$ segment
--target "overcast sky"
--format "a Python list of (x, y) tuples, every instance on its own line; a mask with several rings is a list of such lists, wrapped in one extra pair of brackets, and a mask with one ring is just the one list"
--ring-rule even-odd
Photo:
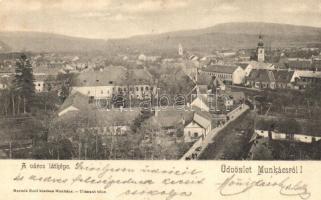
[(194, 29), (206, 27), (225, 22), (250, 21), (272, 22), (321, 27), (321, 0), (0, 0), (0, 31), (14, 31), (18, 30), (47, 32), (91, 38), (102, 38), (104, 39), (126, 37), (139, 34), (154, 33), (158, 33), (186, 29)]

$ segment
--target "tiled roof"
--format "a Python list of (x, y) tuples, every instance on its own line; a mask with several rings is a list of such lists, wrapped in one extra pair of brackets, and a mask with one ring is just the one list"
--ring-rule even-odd
[(299, 78), (303, 77), (308, 78), (321, 78), (321, 72), (319, 71), (308, 71), (295, 70), (291, 79), (291, 82), (294, 82), (295, 80), (295, 78)]
[(202, 71), (209, 72), (223, 73), (232, 74), (238, 67), (239, 66), (227, 65), (209, 65), (206, 67), (201, 69)]
[(273, 64), (269, 63), (259, 62), (255, 61), (251, 61), (250, 60), (249, 65), (251, 65), (253, 69), (269, 69), (273, 68)]
[(160, 111), (158, 111), (157, 116), (152, 117), (151, 121), (152, 120), (156, 123), (162, 127), (171, 127), (179, 125), (182, 121), (183, 119), (185, 120), (185, 124), (191, 122), (193, 117), (193, 112), (191, 111), (178, 109), (174, 107), (169, 107), (168, 109)]
[(293, 75), (294, 71), (282, 70), (274, 70), (273, 72), (276, 82), (287, 83), (289, 83)]
[(253, 69), (250, 74), (248, 78), (247, 79), (252, 81), (263, 82), (275, 82), (275, 78), (273, 72), (274, 71), (263, 69)]
[[(110, 66), (100, 71), (89, 71), (81, 73), (79, 75), (76, 79), (74, 87), (75, 86), (98, 86), (119, 85), (123, 85), (127, 82), (126, 75), (127, 69), (121, 66)], [(131, 79), (133, 83), (138, 84), (149, 83), (152, 81), (152, 77), (149, 72), (143, 69), (134, 69), (129, 71), (128, 71), (130, 79)]]
[(210, 126), (211, 124), (211, 119), (209, 119), (203, 115), (198, 112), (197, 112), (195, 113), (194, 114), (193, 121), (194, 121), (198, 124), (204, 128), (206, 128)]
[(89, 102), (89, 98), (86, 96), (78, 92), (75, 92), (75, 93), (68, 96), (68, 97), (61, 106), (60, 105), (59, 111), (62, 111), (67, 108), (71, 106), (73, 106), (81, 110), (90, 106)]

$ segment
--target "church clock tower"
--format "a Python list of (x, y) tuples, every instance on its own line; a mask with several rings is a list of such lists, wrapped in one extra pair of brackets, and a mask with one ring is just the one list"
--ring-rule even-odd
[(264, 47), (263, 38), (261, 34), (259, 36), (259, 40), (257, 48), (257, 61), (260, 62), (264, 62), (265, 60), (265, 54)]

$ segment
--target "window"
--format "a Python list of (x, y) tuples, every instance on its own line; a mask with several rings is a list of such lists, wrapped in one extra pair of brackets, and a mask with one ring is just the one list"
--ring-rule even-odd
[(38, 86), (40, 86), (40, 83), (38, 83)]
[(136, 87), (136, 91), (139, 91), (139, 89), (140, 88)]
[(145, 90), (149, 90), (148, 85), (147, 87), (146, 85)]
[(90, 95), (90, 91), (88, 91), (87, 94)]
[(291, 140), (295, 139), (294, 138), (294, 135), (292, 134), (286, 134), (286, 139)]
[(101, 90), (101, 94), (103, 94), (103, 90)]
[(141, 91), (145, 90), (143, 89), (145, 88), (141, 87)]
[(109, 81), (109, 84), (113, 84), (113, 81)]
[(198, 137), (198, 133), (196, 132), (194, 132), (194, 137)]

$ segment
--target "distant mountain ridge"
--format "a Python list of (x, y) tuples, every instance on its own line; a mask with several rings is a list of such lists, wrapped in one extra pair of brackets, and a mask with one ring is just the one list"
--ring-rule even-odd
[(88, 39), (48, 33), (30, 32), (0, 32), (0, 52), (15, 51), (52, 52), (91, 52), (96, 51), (103, 52), (132, 51), (143, 52), (176, 51), (178, 44), (181, 43), (185, 49), (200, 51), (210, 51), (216, 49), (251, 48), (255, 48), (259, 34), (264, 35), (264, 40), (267, 46), (276, 47), (301, 46), (312, 43), (321, 43), (321, 28), (313, 27), (271, 23), (251, 22), (233, 22), (221, 24), (206, 28), (194, 30), (185, 30), (166, 33), (134, 36), (123, 39), (112, 39), (108, 40), (96, 39)]
[(5, 44), (9, 47), (10, 51), (17, 52), (21, 51), (44, 52), (83, 52), (98, 51), (103, 50), (105, 46), (106, 40), (81, 38), (62, 35), (49, 33), (35, 32), (21, 32), (0, 32), (0, 41)]
[(109, 40), (118, 45), (122, 45), (128, 48), (137, 48), (145, 50), (162, 49), (169, 49), (176, 48), (180, 42), (185, 48), (194, 50), (211, 49), (249, 48), (255, 48), (258, 40), (258, 35), (261, 34), (264, 36), (264, 40), (267, 46), (276, 47), (299, 46), (311, 43), (321, 43), (321, 28), (304, 26), (300, 26), (285, 24), (251, 22), (234, 22), (232, 23), (225, 23), (202, 29), (194, 30), (189, 30), (172, 32), (152, 35), (148, 35), (134, 36), (127, 39)]

